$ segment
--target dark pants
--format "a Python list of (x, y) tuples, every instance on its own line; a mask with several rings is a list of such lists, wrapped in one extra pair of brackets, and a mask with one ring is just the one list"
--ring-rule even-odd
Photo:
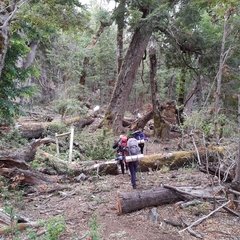
[[(121, 171), (123, 175), (125, 172), (125, 160), (120, 160), (119, 163), (120, 161)], [(126, 165), (126, 169), (127, 171), (127, 167)]]
[(138, 165), (138, 161), (134, 161), (132, 162), (128, 162), (128, 167), (130, 171), (131, 177), (131, 183), (134, 189), (135, 187), (136, 189), (136, 174)]
[(145, 143), (139, 143), (138, 145), (140, 148), (141, 154), (143, 154), (144, 144)]

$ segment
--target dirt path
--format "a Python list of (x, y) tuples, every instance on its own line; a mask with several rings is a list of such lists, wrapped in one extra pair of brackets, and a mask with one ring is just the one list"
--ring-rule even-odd
[[(90, 224), (95, 218), (95, 226), (98, 227), (98, 233), (103, 240), (115, 240), (119, 239), (132, 240), (177, 240), (181, 239), (185, 240), (196, 239), (186, 231), (181, 234), (177, 233), (180, 229), (167, 224), (162, 220), (167, 219), (176, 221), (181, 217), (186, 221), (191, 223), (203, 215), (209, 213), (213, 208), (212, 204), (208, 203), (204, 203), (198, 206), (183, 209), (179, 208), (177, 204), (170, 204), (157, 207), (157, 211), (159, 215), (158, 221), (154, 223), (150, 220), (149, 215), (150, 208), (119, 216), (116, 209), (116, 200), (117, 192), (136, 191), (166, 184), (177, 186), (189, 185), (193, 186), (206, 185), (208, 181), (205, 174), (201, 173), (196, 170), (188, 169), (179, 169), (181, 170), (168, 172), (164, 173), (160, 171), (151, 173), (146, 173), (138, 174), (138, 190), (133, 190), (130, 185), (130, 178), (127, 174), (115, 176), (93, 177), (86, 181), (81, 183), (66, 183), (64, 184), (69, 190), (54, 194), (43, 195), (34, 197), (27, 197), (23, 199), (25, 208), (20, 212), (32, 220), (48, 219), (54, 216), (64, 216), (67, 226), (65, 233), (61, 236), (61, 240), (70, 239), (90, 239), (88, 238), (81, 238), (91, 230)], [(223, 210), (218, 212), (212, 217), (205, 221), (193, 230), (201, 232), (204, 236), (204, 239), (213, 240), (239, 239), (240, 233), (239, 222), (238, 218), (233, 216)]]

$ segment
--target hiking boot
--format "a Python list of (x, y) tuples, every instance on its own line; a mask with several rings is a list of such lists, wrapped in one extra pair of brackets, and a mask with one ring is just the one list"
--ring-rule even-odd
[(133, 185), (133, 189), (136, 189), (137, 188), (136, 185)]

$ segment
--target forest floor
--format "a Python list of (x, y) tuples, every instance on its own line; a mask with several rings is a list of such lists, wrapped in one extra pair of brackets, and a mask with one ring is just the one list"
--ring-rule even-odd
[[(133, 190), (130, 184), (130, 178), (129, 174), (113, 176), (93, 176), (86, 180), (79, 183), (70, 181), (61, 183), (66, 190), (45, 194), (36, 194), (24, 196), (18, 203), (18, 214), (25, 216), (32, 221), (44, 220), (59, 216), (63, 216), (66, 223), (66, 229), (59, 239), (61, 240), (94, 239), (90, 238), (90, 233), (94, 232), (100, 236), (95, 239), (110, 240), (182, 240), (197, 239), (186, 231), (179, 233), (182, 228), (178, 227), (174, 227), (164, 222), (164, 220), (179, 221), (183, 218), (186, 223), (192, 223), (204, 215), (206, 215), (214, 209), (214, 205), (208, 202), (204, 202), (198, 205), (181, 209), (178, 204), (168, 204), (156, 207), (158, 215), (157, 221), (152, 222), (150, 214), (152, 208), (148, 208), (122, 215), (118, 215), (116, 205), (118, 192), (129, 192), (142, 190), (160, 186), (163, 184), (174, 186), (205, 186), (210, 184), (209, 177), (205, 174), (200, 172), (194, 166), (190, 168), (181, 168), (174, 171), (170, 171), (166, 168), (159, 171), (138, 173), (138, 186), (136, 190)], [(195, 227), (193, 227), (194, 231), (202, 234), (204, 240), (215, 240), (240, 239), (239, 218), (222, 209)], [(145, 154), (176, 150), (176, 142), (169, 141), (165, 143), (147, 143)]]

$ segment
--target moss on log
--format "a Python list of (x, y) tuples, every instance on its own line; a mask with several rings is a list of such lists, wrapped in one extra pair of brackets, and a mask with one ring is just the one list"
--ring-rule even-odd
[[(195, 151), (177, 151), (179, 152), (165, 153), (149, 155), (145, 155), (139, 164), (141, 171), (148, 171), (149, 169), (150, 168), (154, 170), (158, 170), (162, 168), (164, 166), (169, 166), (171, 170), (172, 169), (176, 169), (183, 166), (188, 165), (193, 162), (196, 161), (197, 163), (197, 152)], [(224, 147), (214, 147), (210, 148), (203, 148), (199, 149), (199, 155), (201, 160), (204, 165), (206, 161), (206, 155), (207, 157), (209, 162), (212, 161), (217, 160), (219, 156), (223, 154), (224, 152)]]

